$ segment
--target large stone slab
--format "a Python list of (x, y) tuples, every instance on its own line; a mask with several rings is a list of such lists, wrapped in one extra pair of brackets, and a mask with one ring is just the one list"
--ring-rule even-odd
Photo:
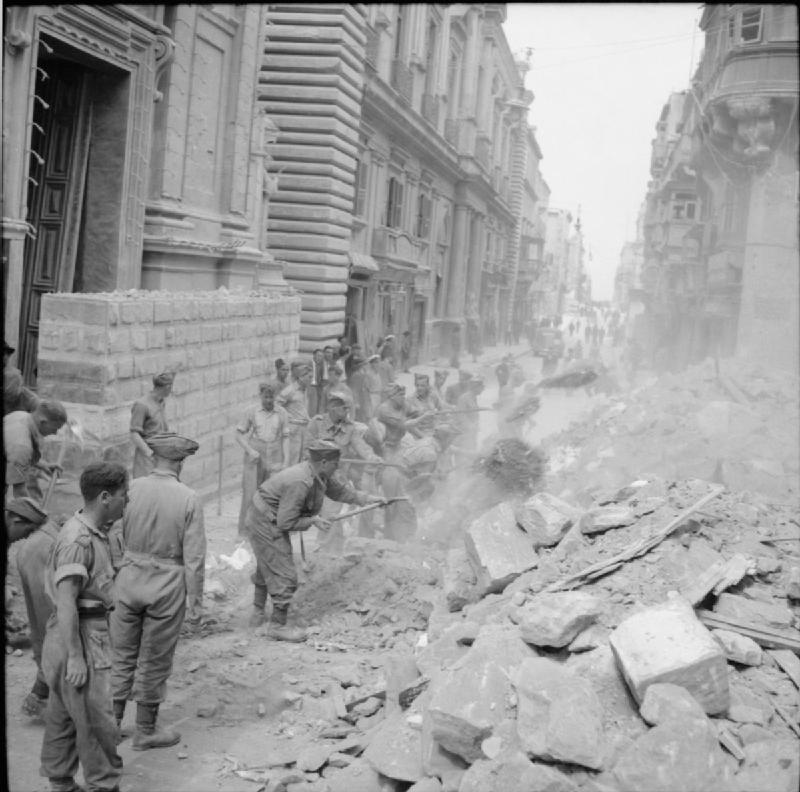
[(727, 593), (721, 593), (718, 598), (713, 609), (715, 613), (758, 625), (770, 625), (780, 628), (790, 628), (793, 624), (793, 613), (784, 605), (764, 602), (747, 598), (743, 596)]
[(796, 792), (800, 787), (800, 764), (797, 741), (785, 740), (765, 740), (744, 745), (745, 758), (740, 771), (735, 778), (739, 789), (743, 792), (751, 790), (759, 790), (759, 792)]
[(637, 519), (636, 515), (630, 507), (619, 505), (606, 505), (591, 509), (584, 513), (580, 520), (580, 529), (583, 534), (590, 535), (604, 532), (614, 528), (632, 525)]
[(427, 775), (441, 778), (458, 776), (464, 772), (469, 765), (459, 756), (443, 748), (433, 735), (433, 717), (427, 709), (423, 714), (421, 737), (421, 758), (424, 771)]
[(726, 659), (720, 646), (696, 617), (693, 609), (685, 600), (675, 597), (661, 604), (646, 609), (627, 618), (611, 633), (609, 641), (628, 685), (639, 703), (643, 701), (647, 688), (656, 682), (669, 682), (685, 687), (709, 714), (725, 712), (729, 704), (728, 673)]
[(703, 721), (689, 718), (667, 721), (651, 729), (622, 751), (611, 773), (620, 792), (700, 792), (730, 792), (733, 783), (729, 767), (718, 742), (716, 731), (707, 719)]
[(522, 752), (511, 752), (492, 760), (479, 760), (472, 764), (463, 777), (458, 792), (576, 792), (577, 788), (565, 774), (556, 768), (541, 764), (533, 764)]
[(535, 646), (558, 647), (566, 646), (580, 633), (596, 621), (602, 611), (602, 605), (597, 598), (584, 592), (569, 592), (545, 593), (536, 595), (516, 610), (513, 616), (519, 625), (521, 637), (527, 642)]
[(406, 714), (402, 712), (396, 712), (381, 723), (376, 730), (364, 754), (364, 758), (382, 775), (405, 782), (414, 783), (422, 779), (425, 775), (422, 764), (421, 731), (409, 725)]
[(517, 729), (524, 750), (530, 756), (547, 760), (568, 762), (595, 769), (603, 767), (604, 747), (601, 704), (590, 682), (574, 675), (560, 664), (546, 658), (526, 659), (514, 672), (512, 678), (518, 697)]
[(481, 744), (498, 724), (508, 716), (511, 690), (509, 678), (507, 650), (505, 642), (480, 641), (480, 636), (465, 656), (431, 682), (431, 698), (428, 711), (432, 721), (432, 737), (446, 750), (456, 754), (469, 763), (485, 757), (481, 749)]
[(526, 501), (515, 510), (516, 520), (529, 536), (534, 548), (543, 547), (549, 547), (558, 544), (571, 526), (579, 520), (582, 512), (565, 501), (547, 493), (537, 493)]
[(537, 556), (529, 537), (518, 525), (512, 508), (508, 503), (503, 503), (484, 513), (470, 524), (464, 535), (464, 542), (471, 563), (476, 572), (483, 593), (501, 593), (509, 583), (524, 572), (536, 566)]
[(385, 788), (378, 773), (364, 758), (359, 758), (346, 767), (329, 773), (326, 767), (325, 778), (331, 792), (384, 792)]
[(465, 548), (454, 548), (448, 552), (443, 572), (443, 589), (448, 610), (452, 612), (458, 612), (468, 603), (476, 601), (479, 597), (476, 573), (469, 561), (468, 555)]

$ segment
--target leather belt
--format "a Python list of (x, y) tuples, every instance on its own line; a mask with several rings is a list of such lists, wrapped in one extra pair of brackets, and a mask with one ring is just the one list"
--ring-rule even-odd
[(289, 424), (296, 425), (304, 426), (308, 424), (309, 423), (309, 419), (289, 419), (288, 422)]
[(107, 606), (102, 600), (86, 599), (78, 598), (76, 602), (79, 619), (80, 618), (105, 617), (110, 610), (113, 610), (113, 605)]
[(169, 565), (178, 566), (183, 566), (183, 558), (168, 557), (164, 557), (149, 553), (145, 553), (125, 548), (124, 554), (135, 560), (152, 561)]

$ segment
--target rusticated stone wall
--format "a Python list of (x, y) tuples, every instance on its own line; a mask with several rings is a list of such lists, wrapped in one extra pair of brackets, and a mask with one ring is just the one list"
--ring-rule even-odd
[[(206, 292), (119, 291), (108, 293), (59, 293), (45, 295), (42, 302), (38, 357), (38, 390), (41, 397), (59, 399), (85, 432), (84, 448), (72, 438), (67, 442), (65, 489), (78, 491), (68, 483), (76, 480), (83, 465), (96, 458), (117, 459), (129, 464), (133, 454), (128, 431), (132, 402), (152, 389), (152, 376), (168, 368), (178, 368), (172, 395), (167, 401), (166, 412), (170, 428), (198, 440), (201, 449), (186, 462), (181, 480), (206, 495), (216, 493), (220, 468), (219, 437), (222, 441), (223, 486), (228, 490), (240, 476), (242, 451), (234, 442), (234, 427), (247, 407), (257, 401), (258, 383), (274, 374), (274, 359), (291, 357), (299, 348), (300, 296), (269, 291), (218, 291)], [(57, 458), (61, 436), (48, 439), (45, 452), (48, 459)]]

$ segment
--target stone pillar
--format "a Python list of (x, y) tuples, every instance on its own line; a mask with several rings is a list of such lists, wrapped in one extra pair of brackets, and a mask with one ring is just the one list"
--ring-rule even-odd
[(469, 235), (469, 250), (466, 292), (468, 298), (473, 295), (479, 301), (480, 295), (481, 275), (485, 240), (484, 233), (485, 217), (482, 213), (471, 212)]
[(447, 279), (445, 285), (445, 292), (447, 296), (447, 307), (446, 314), (448, 318), (460, 320), (463, 316), (464, 311), (467, 268), (467, 245), (470, 231), (468, 225), (470, 210), (466, 204), (456, 203), (454, 212), (453, 238)]

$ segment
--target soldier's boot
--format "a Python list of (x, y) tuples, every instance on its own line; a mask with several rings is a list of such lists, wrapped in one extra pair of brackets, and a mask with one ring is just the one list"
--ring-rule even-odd
[(291, 627), (287, 625), (288, 605), (279, 606), (274, 604), (270, 623), (267, 632), (267, 637), (275, 640), (300, 643), (305, 641), (307, 637), (306, 631), (298, 627)]
[(156, 723), (159, 708), (159, 704), (149, 704), (137, 703), (136, 730), (132, 744), (133, 749), (139, 751), (155, 748), (171, 747), (180, 741), (181, 734), (171, 729), (157, 727)]
[(248, 628), (254, 629), (259, 627), (264, 624), (266, 617), (262, 606), (261, 608), (254, 606), (248, 621)]
[(71, 776), (66, 777), (49, 777), (51, 792), (85, 792), (84, 788), (77, 784)]

